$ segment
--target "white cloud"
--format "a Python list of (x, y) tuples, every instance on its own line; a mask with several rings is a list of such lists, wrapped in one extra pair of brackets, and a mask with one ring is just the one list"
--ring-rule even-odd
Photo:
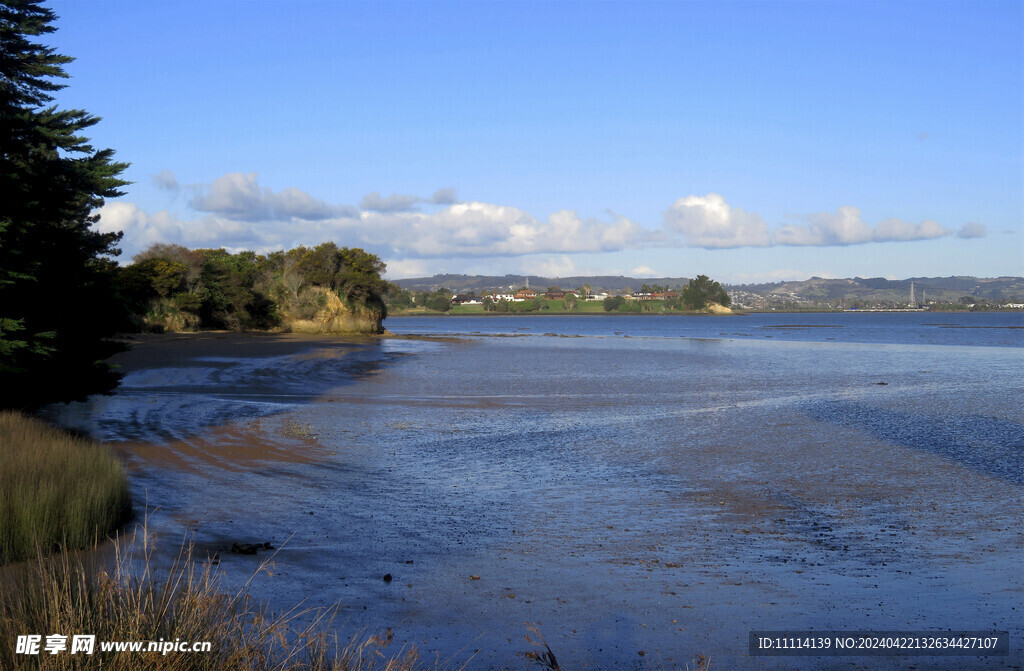
[[(149, 214), (130, 202), (112, 201), (100, 209), (99, 231), (124, 231), (123, 249), (137, 252), (156, 242), (263, 252), (332, 240), (341, 245), (365, 248), (396, 264), (394, 272), (418, 274), (424, 266), (413, 263), (415, 259), (459, 259), (458, 268), (473, 266), (471, 259), (486, 259), (488, 267), (498, 267), (498, 259), (551, 254), (544, 260), (519, 260), (518, 264), (536, 263), (536, 273), (564, 275), (582, 271), (573, 267), (569, 254), (617, 252), (647, 248), (695, 247), (709, 249), (784, 246), (823, 246), (931, 239), (955, 235), (968, 239), (985, 235), (985, 227), (972, 222), (955, 231), (928, 220), (915, 224), (889, 217), (874, 226), (862, 220), (860, 209), (845, 205), (834, 212), (805, 215), (803, 221), (770, 228), (758, 214), (733, 206), (717, 193), (679, 198), (665, 212), (661, 230), (646, 229), (629, 219), (611, 212), (605, 219), (583, 218), (570, 209), (557, 210), (542, 220), (514, 206), (480, 202), (457, 202), (454, 188), (438, 189), (430, 198), (396, 194), (382, 198), (376, 191), (362, 198), (361, 209), (328, 203), (294, 187), (276, 191), (260, 186), (256, 173), (229, 173), (205, 185), (180, 184), (174, 174), (166, 170), (153, 178), (160, 188), (188, 191), (193, 194), (191, 204), (200, 214), (190, 220), (165, 211)], [(642, 264), (628, 273), (652, 276), (659, 274)], [(437, 206), (419, 210), (417, 204)], [(631, 266), (647, 260), (634, 259)]]
[(431, 203), (448, 205), (449, 204), (454, 204), (457, 200), (456, 190), (453, 188), (442, 188), (435, 191), (430, 200)]
[(173, 172), (165, 169), (153, 177), (154, 184), (159, 188), (170, 191), (176, 191), (180, 190), (181, 186), (178, 182)]
[(455, 203), (435, 213), (388, 213), (364, 212), (358, 224), (344, 224), (345, 231), (356, 236), (362, 244), (377, 248), (386, 247), (389, 254), (412, 257), (516, 256), (539, 253), (555, 253), (617, 251), (637, 243), (643, 236), (643, 229), (622, 216), (611, 222), (581, 219), (575, 212), (564, 210), (554, 213), (544, 222), (517, 208), (478, 202)]
[(630, 275), (638, 277), (659, 277), (660, 273), (646, 265), (641, 265), (632, 269)]
[[(803, 224), (786, 224), (770, 230), (760, 216), (729, 205), (720, 194), (711, 193), (706, 196), (690, 196), (677, 200), (664, 214), (664, 226), (669, 232), (682, 234), (687, 246), (713, 249), (718, 248), (780, 246), (842, 246), (881, 242), (929, 240), (953, 235), (954, 231), (928, 219), (916, 224), (894, 218), (885, 219), (873, 227), (861, 219), (861, 210), (852, 206), (840, 206), (834, 213), (828, 212), (805, 215)], [(977, 224), (966, 224), (957, 234), (961, 237), (982, 237), (985, 232), (984, 227)]]
[(133, 203), (120, 201), (115, 201), (104, 204), (98, 212), (100, 219), (93, 227), (100, 233), (107, 233), (124, 232), (141, 228), (148, 219), (148, 215)]
[(943, 227), (934, 221), (926, 220), (916, 224), (895, 218), (886, 218), (873, 227), (861, 219), (861, 213), (858, 208), (850, 206), (841, 207), (834, 213), (820, 213), (807, 216), (808, 225), (787, 225), (777, 230), (773, 236), (774, 244), (801, 246), (824, 246), (864, 244), (870, 242), (882, 242), (928, 240), (949, 236), (953, 231)]
[(567, 255), (560, 255), (562, 256), (530, 260), (520, 264), (522, 274), (533, 275), (550, 278), (570, 277), (579, 274), (574, 262)]
[(958, 237), (966, 239), (977, 238), (985, 237), (987, 231), (984, 225), (974, 222), (968, 222), (961, 227), (957, 233)]
[(244, 223), (207, 216), (191, 221), (181, 220), (175, 215), (163, 210), (151, 215), (132, 203), (118, 201), (105, 204), (98, 212), (100, 218), (95, 227), (100, 232), (124, 232), (123, 250), (129, 257), (157, 242), (179, 244), (192, 247), (228, 247), (236, 250), (250, 248), (247, 243), (258, 237), (252, 227)]
[(383, 197), (377, 192), (372, 192), (363, 197), (360, 202), (359, 207), (364, 210), (371, 210), (381, 212), (398, 212), (415, 210), (417, 205), (424, 201), (420, 197), (412, 195), (407, 195), (393, 194), (387, 197)]
[(437, 190), (429, 199), (414, 195), (393, 194), (386, 197), (381, 196), (378, 192), (372, 192), (366, 195), (361, 199), (359, 207), (364, 210), (370, 210), (378, 212), (409, 212), (418, 210), (418, 205), (426, 203), (438, 205), (450, 205), (457, 202), (456, 190), (452, 188), (443, 188)]
[(386, 267), (385, 277), (390, 280), (418, 277), (430, 276), (434, 274), (431, 265), (426, 261), (419, 259), (385, 259)]
[[(131, 202), (115, 201), (101, 208), (98, 230), (125, 232), (124, 249), (137, 252), (156, 242), (265, 251), (333, 240), (343, 245), (362, 247), (381, 256), (400, 259), (517, 256), (533, 254), (618, 251), (637, 244), (644, 236), (644, 229), (622, 216), (608, 222), (580, 218), (576, 213), (565, 210), (554, 213), (544, 222), (517, 208), (476, 202), (454, 204), (432, 213), (410, 212), (385, 213), (365, 211), (358, 218), (340, 217), (316, 220), (303, 220), (297, 217), (283, 221), (258, 219), (243, 221), (227, 216), (206, 215), (190, 221), (164, 211), (150, 215)], [(299, 206), (287, 203), (292, 191), (286, 190), (274, 195), (275, 202), (296, 211)], [(209, 204), (225, 212), (236, 213), (227, 202)], [(238, 190), (220, 189), (210, 193), (238, 195)]]
[(873, 240), (877, 242), (888, 241), (903, 241), (932, 239), (950, 235), (952, 231), (941, 226), (934, 221), (928, 220), (923, 221), (916, 225), (908, 222), (904, 222), (895, 218), (888, 218), (879, 222), (874, 232)]
[(690, 196), (676, 200), (664, 213), (664, 225), (669, 230), (683, 235), (688, 246), (708, 248), (727, 248), (757, 246), (768, 246), (771, 242), (765, 222), (755, 213), (748, 213), (741, 209), (731, 207), (720, 194), (710, 193), (705, 196)]
[(775, 240), (776, 244), (802, 245), (812, 245), (816, 246), (861, 244), (872, 240), (873, 234), (872, 228), (861, 220), (859, 208), (844, 206), (837, 209), (836, 213), (818, 213), (807, 216), (810, 223), (806, 226), (788, 226), (776, 233)]
[(207, 187), (201, 188), (190, 204), (193, 209), (236, 220), (253, 222), (296, 219), (314, 221), (337, 217), (355, 217), (359, 214), (355, 208), (331, 205), (295, 188), (288, 188), (276, 193), (270, 189), (259, 186), (256, 173), (229, 173), (217, 179)]

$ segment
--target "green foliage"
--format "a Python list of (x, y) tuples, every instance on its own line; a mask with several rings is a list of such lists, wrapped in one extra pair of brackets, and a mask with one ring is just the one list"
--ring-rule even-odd
[(286, 318), (308, 321), (327, 306), (325, 291), (334, 293), (351, 311), (375, 314), (382, 320), (386, 315), (385, 295), (396, 295), (411, 303), (410, 295), (379, 277), (385, 266), (379, 258), (360, 249), (340, 248), (333, 243), (325, 243), (311, 249), (301, 246), (291, 250), (273, 252), (265, 256), (246, 251), (232, 254), (223, 249), (190, 250), (176, 245), (156, 245), (135, 257), (134, 262), (118, 273), (118, 286), (138, 328), (159, 331), (201, 329), (262, 330), (282, 327)]
[(719, 282), (712, 280), (707, 275), (699, 275), (688, 284), (683, 290), (680, 297), (683, 305), (692, 310), (701, 310), (705, 308), (711, 303), (717, 303), (727, 308), (731, 303), (729, 295)]
[(604, 311), (609, 312), (617, 310), (627, 301), (621, 296), (609, 296), (602, 300)]
[(447, 312), (451, 309), (452, 305), (451, 300), (454, 294), (446, 288), (442, 287), (437, 290), (430, 293), (423, 291), (417, 291), (412, 294), (412, 299), (414, 306), (423, 307), (434, 311)]
[(403, 310), (413, 307), (413, 300), (411, 292), (394, 283), (389, 283), (384, 297), (385, 303), (388, 309)]
[(112, 281), (116, 266), (109, 257), (116, 255), (120, 234), (101, 233), (90, 228), (98, 219), (93, 213), (107, 198), (119, 196), (126, 182), (117, 177), (128, 165), (112, 161), (112, 150), (95, 150), (81, 133), (100, 120), (82, 110), (61, 110), (49, 104), (67, 76), (63, 66), (72, 60), (33, 40), (53, 32), (54, 13), (35, 0), (0, 3), (0, 162), (0, 312), (0, 407), (33, 407), (48, 402), (79, 399), (91, 393), (111, 390), (119, 378), (104, 361), (121, 347), (108, 339), (124, 321), (119, 298)]
[(443, 312), (449, 311), (451, 307), (451, 294), (443, 289), (428, 296), (424, 304), (428, 309)]

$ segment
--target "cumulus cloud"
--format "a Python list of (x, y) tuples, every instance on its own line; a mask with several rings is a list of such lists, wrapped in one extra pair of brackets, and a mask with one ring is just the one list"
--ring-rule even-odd
[(225, 247), (244, 248), (248, 242), (258, 237), (252, 227), (244, 223), (208, 216), (192, 221), (180, 219), (175, 215), (163, 210), (151, 215), (132, 203), (118, 201), (105, 204), (98, 212), (100, 218), (95, 227), (100, 232), (124, 232), (124, 249), (130, 256), (156, 243), (171, 243), (194, 247)]
[(429, 199), (413, 195), (393, 194), (384, 198), (377, 192), (372, 192), (366, 195), (361, 199), (359, 207), (364, 210), (369, 210), (377, 212), (406, 212), (418, 210), (418, 205), (426, 203), (440, 205), (449, 205), (457, 202), (456, 191), (451, 188), (443, 188), (437, 190)]
[(639, 241), (643, 231), (637, 224), (623, 217), (607, 222), (580, 218), (575, 212), (564, 210), (554, 213), (544, 222), (517, 208), (479, 202), (455, 203), (435, 213), (388, 213), (364, 212), (359, 223), (345, 228), (359, 236), (362, 243), (372, 246), (388, 246), (391, 253), (420, 257), (486, 256), (498, 255), (514, 256), (538, 253), (593, 252), (620, 250)]
[(456, 190), (452, 188), (440, 188), (431, 197), (430, 202), (434, 204), (441, 204), (445, 205), (454, 204), (457, 200)]
[(563, 255), (560, 256), (531, 259), (520, 264), (519, 272), (524, 274), (550, 278), (568, 277), (578, 274), (576, 266), (570, 257)]
[[(686, 246), (713, 249), (752, 247), (850, 245), (880, 242), (923, 240), (956, 235), (964, 239), (985, 236), (985, 226), (971, 222), (954, 231), (929, 220), (914, 224), (890, 217), (873, 226), (863, 220), (859, 209), (847, 205), (831, 212), (806, 215), (795, 222), (769, 227), (758, 214), (730, 205), (721, 194), (692, 195), (676, 200), (664, 213), (663, 226), (658, 231), (645, 228), (626, 217), (611, 213), (602, 218), (584, 218), (571, 209), (558, 210), (542, 219), (517, 207), (476, 201), (458, 202), (454, 188), (441, 188), (428, 198), (413, 195), (369, 193), (357, 207), (330, 204), (294, 187), (277, 191), (260, 186), (256, 173), (230, 173), (204, 185), (180, 184), (174, 174), (166, 169), (153, 178), (159, 188), (191, 192), (191, 207), (199, 214), (191, 219), (163, 211), (151, 215), (130, 202), (110, 202), (100, 210), (99, 231), (124, 231), (124, 252), (139, 251), (156, 242), (263, 252), (332, 240), (344, 245), (362, 247), (385, 258), (407, 262), (402, 274), (415, 272), (415, 259), (489, 259), (552, 255), (545, 263), (569, 273), (572, 267), (568, 254), (613, 252), (648, 247)], [(655, 272), (640, 266), (632, 274), (651, 275)]]
[(871, 241), (873, 236), (872, 228), (861, 220), (859, 208), (846, 206), (840, 208), (834, 213), (819, 213), (806, 216), (808, 224), (804, 226), (798, 225), (785, 226), (774, 234), (773, 241), (777, 244), (806, 246), (842, 245), (859, 244)]
[(153, 183), (159, 188), (170, 191), (176, 191), (180, 190), (181, 186), (178, 182), (173, 172), (163, 168), (157, 175), (153, 176)]
[[(720, 194), (711, 193), (705, 196), (691, 196), (677, 200), (664, 214), (664, 227), (669, 232), (681, 234), (689, 247), (718, 248), (780, 246), (842, 246), (881, 242), (928, 240), (952, 235), (956, 232), (933, 221), (927, 219), (916, 224), (895, 218), (887, 218), (873, 226), (863, 220), (859, 209), (851, 206), (838, 207), (836, 211), (810, 214), (803, 217), (804, 223), (782, 225), (770, 230), (760, 216), (729, 205)], [(984, 227), (978, 224), (967, 224), (956, 233), (961, 237), (982, 237), (985, 233)]]
[(718, 193), (710, 193), (705, 196), (690, 196), (676, 200), (664, 213), (664, 225), (670, 231), (682, 234), (689, 246), (709, 248), (727, 248), (757, 246), (767, 246), (771, 243), (766, 224), (756, 213), (748, 213), (741, 209), (732, 207)]
[(407, 195), (393, 194), (387, 197), (383, 197), (377, 192), (372, 192), (364, 196), (360, 202), (359, 207), (364, 210), (370, 210), (380, 212), (398, 212), (415, 210), (417, 205), (424, 201), (422, 198), (412, 195)]
[(434, 274), (431, 264), (421, 259), (386, 259), (386, 277), (393, 280), (398, 279), (429, 276)]
[(979, 238), (986, 236), (986, 228), (984, 225), (974, 222), (968, 222), (961, 227), (957, 233), (958, 237), (966, 239)]
[[(99, 231), (123, 231), (125, 252), (135, 253), (156, 242), (176, 243), (188, 246), (225, 247), (232, 250), (249, 249), (260, 252), (333, 240), (345, 245), (362, 247), (383, 257), (408, 259), (512, 256), (617, 251), (641, 244), (647, 236), (646, 230), (624, 217), (615, 217), (608, 221), (581, 218), (576, 212), (561, 210), (541, 220), (518, 208), (479, 202), (455, 203), (435, 212), (386, 212), (364, 211), (357, 216), (314, 219), (266, 220), (264, 216), (247, 221), (236, 219), (239, 209), (226, 202), (207, 203), (223, 215), (207, 214), (195, 219), (184, 219), (164, 211), (150, 215), (131, 202), (110, 202), (100, 210)], [(299, 208), (287, 202), (288, 191), (273, 194), (275, 211), (297, 212)], [(217, 194), (238, 193), (221, 189), (210, 191)]]
[(873, 236), (873, 240), (878, 242), (887, 241), (901, 241), (933, 239), (950, 235), (952, 231), (943, 227), (934, 221), (926, 220), (916, 224), (905, 222), (895, 218), (888, 218), (883, 220), (876, 226)]
[(807, 225), (786, 225), (777, 230), (773, 236), (774, 244), (800, 246), (840, 246), (879, 242), (929, 240), (953, 235), (953, 231), (931, 220), (925, 220), (916, 224), (891, 217), (882, 220), (874, 227), (862, 220), (860, 211), (857, 207), (845, 206), (837, 209), (836, 213), (820, 213), (807, 215)]
[(202, 188), (189, 204), (193, 209), (234, 220), (253, 222), (296, 219), (314, 221), (338, 217), (357, 217), (359, 213), (355, 208), (331, 205), (293, 187), (276, 192), (268, 188), (260, 187), (256, 173), (229, 173), (217, 179), (207, 187)]

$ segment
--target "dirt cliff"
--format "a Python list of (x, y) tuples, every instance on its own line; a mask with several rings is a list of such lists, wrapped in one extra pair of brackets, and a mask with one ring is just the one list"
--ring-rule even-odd
[(386, 315), (383, 305), (378, 306), (366, 305), (350, 306), (340, 299), (335, 292), (322, 288), (311, 289), (322, 294), (322, 307), (310, 318), (300, 318), (287, 314), (283, 315), (283, 325), (285, 329), (295, 333), (322, 334), (362, 333), (367, 334), (378, 334), (383, 332), (382, 322)]

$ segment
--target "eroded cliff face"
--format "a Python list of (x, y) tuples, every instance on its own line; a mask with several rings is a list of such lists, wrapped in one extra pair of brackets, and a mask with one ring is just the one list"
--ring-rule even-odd
[(364, 306), (350, 307), (333, 292), (324, 288), (313, 288), (309, 290), (321, 292), (324, 306), (310, 318), (300, 318), (287, 314), (282, 315), (283, 327), (292, 332), (314, 334), (379, 334), (384, 332), (382, 323), (386, 313), (383, 305), (376, 307), (368, 305)]
[(733, 314), (733, 310), (731, 308), (723, 306), (717, 303), (709, 303), (705, 309), (711, 314), (720, 315), (724, 315)]

